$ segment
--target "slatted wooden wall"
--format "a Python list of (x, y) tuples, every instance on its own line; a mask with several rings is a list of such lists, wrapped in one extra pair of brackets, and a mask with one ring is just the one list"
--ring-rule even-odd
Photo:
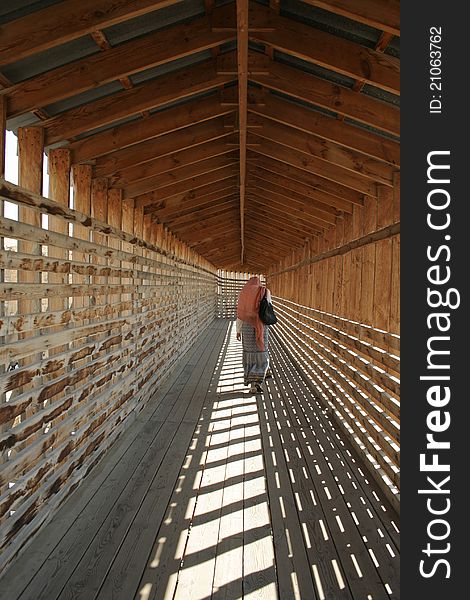
[(338, 423), (363, 455), (371, 470), (397, 509), (399, 494), (399, 332), (400, 318), (399, 295), (400, 291), (399, 176), (396, 176), (394, 189), (379, 186), (377, 198), (365, 198), (364, 207), (355, 206), (352, 214), (348, 214), (321, 237), (313, 239), (303, 250), (287, 257), (267, 275), (268, 286), (272, 291), (279, 321), (274, 330), (299, 365), (305, 378), (315, 385), (315, 391), (334, 414)]
[(264, 275), (258, 274), (234, 272), (235, 271), (218, 270), (217, 275), (217, 310), (216, 314), (217, 318), (236, 319), (236, 312), (239, 293), (246, 282), (253, 276), (258, 276), (264, 285), (265, 279)]
[(217, 281), (214, 267), (133, 206), (133, 200), (122, 199), (120, 192), (107, 189), (106, 180), (92, 180), (90, 167), (83, 165), (72, 167), (74, 209), (70, 208), (68, 157), (61, 151), (53, 151), (49, 161), (51, 201), (0, 179), (0, 199), (16, 204), (27, 218), (17, 221), (0, 215), (0, 235), (6, 246), (0, 249), (0, 268), (5, 281), (0, 281), (0, 356), (0, 454), (1, 466), (0, 493), (0, 568), (9, 562), (78, 484), (148, 401), (164, 377), (202, 329), (215, 317)]

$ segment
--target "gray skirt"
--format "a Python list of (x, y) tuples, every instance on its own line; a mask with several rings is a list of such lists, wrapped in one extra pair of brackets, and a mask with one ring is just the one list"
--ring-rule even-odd
[(244, 385), (263, 384), (269, 365), (269, 354), (268, 350), (269, 332), (269, 326), (265, 325), (263, 334), (265, 351), (260, 351), (256, 343), (256, 333), (254, 327), (244, 322), (242, 328), (243, 363), (244, 375)]

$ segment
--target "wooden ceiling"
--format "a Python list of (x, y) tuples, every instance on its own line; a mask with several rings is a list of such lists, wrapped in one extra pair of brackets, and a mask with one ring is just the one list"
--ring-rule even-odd
[(68, 146), (73, 163), (92, 163), (95, 177), (102, 177), (171, 230), (219, 268), (263, 271), (311, 237), (323, 234), (356, 205), (362, 206), (365, 195), (377, 196), (377, 185), (392, 186), (393, 174), (399, 167), (399, 61), (398, 56), (399, 0), (272, 0), (268, 3), (242, 1), (217, 3), (212, 0), (44, 0), (37, 2), (24, 0), (18, 10), (0, 15), (0, 82), (7, 97), (9, 129), (28, 124), (44, 128), (46, 146)]

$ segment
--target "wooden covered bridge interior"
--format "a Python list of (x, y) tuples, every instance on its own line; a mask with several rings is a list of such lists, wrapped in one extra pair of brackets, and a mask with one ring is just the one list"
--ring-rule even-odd
[[(378, 600), (399, 597), (399, 255), (399, 0), (14, 0), (0, 4), (0, 351), (0, 599), (183, 599)], [(270, 329), (271, 377), (256, 397), (244, 388), (240, 344), (235, 338), (234, 319), (238, 292), (249, 274), (258, 274), (271, 290), (279, 322)], [(13, 132), (17, 137), (17, 157), (4, 150)]]

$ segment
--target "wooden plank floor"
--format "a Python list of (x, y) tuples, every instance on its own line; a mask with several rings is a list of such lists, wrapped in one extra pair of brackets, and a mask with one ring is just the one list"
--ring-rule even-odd
[(244, 387), (241, 365), (241, 346), (235, 339), (234, 322), (217, 319), (198, 339), (169, 380), (80, 487), (0, 580), (0, 599), (147, 600), (152, 599), (195, 600), (222, 599), (378, 600), (399, 597), (398, 529), (395, 515), (361, 466), (360, 462), (301, 379), (275, 338), (271, 340), (272, 379), (268, 381), (263, 395), (251, 396)]

